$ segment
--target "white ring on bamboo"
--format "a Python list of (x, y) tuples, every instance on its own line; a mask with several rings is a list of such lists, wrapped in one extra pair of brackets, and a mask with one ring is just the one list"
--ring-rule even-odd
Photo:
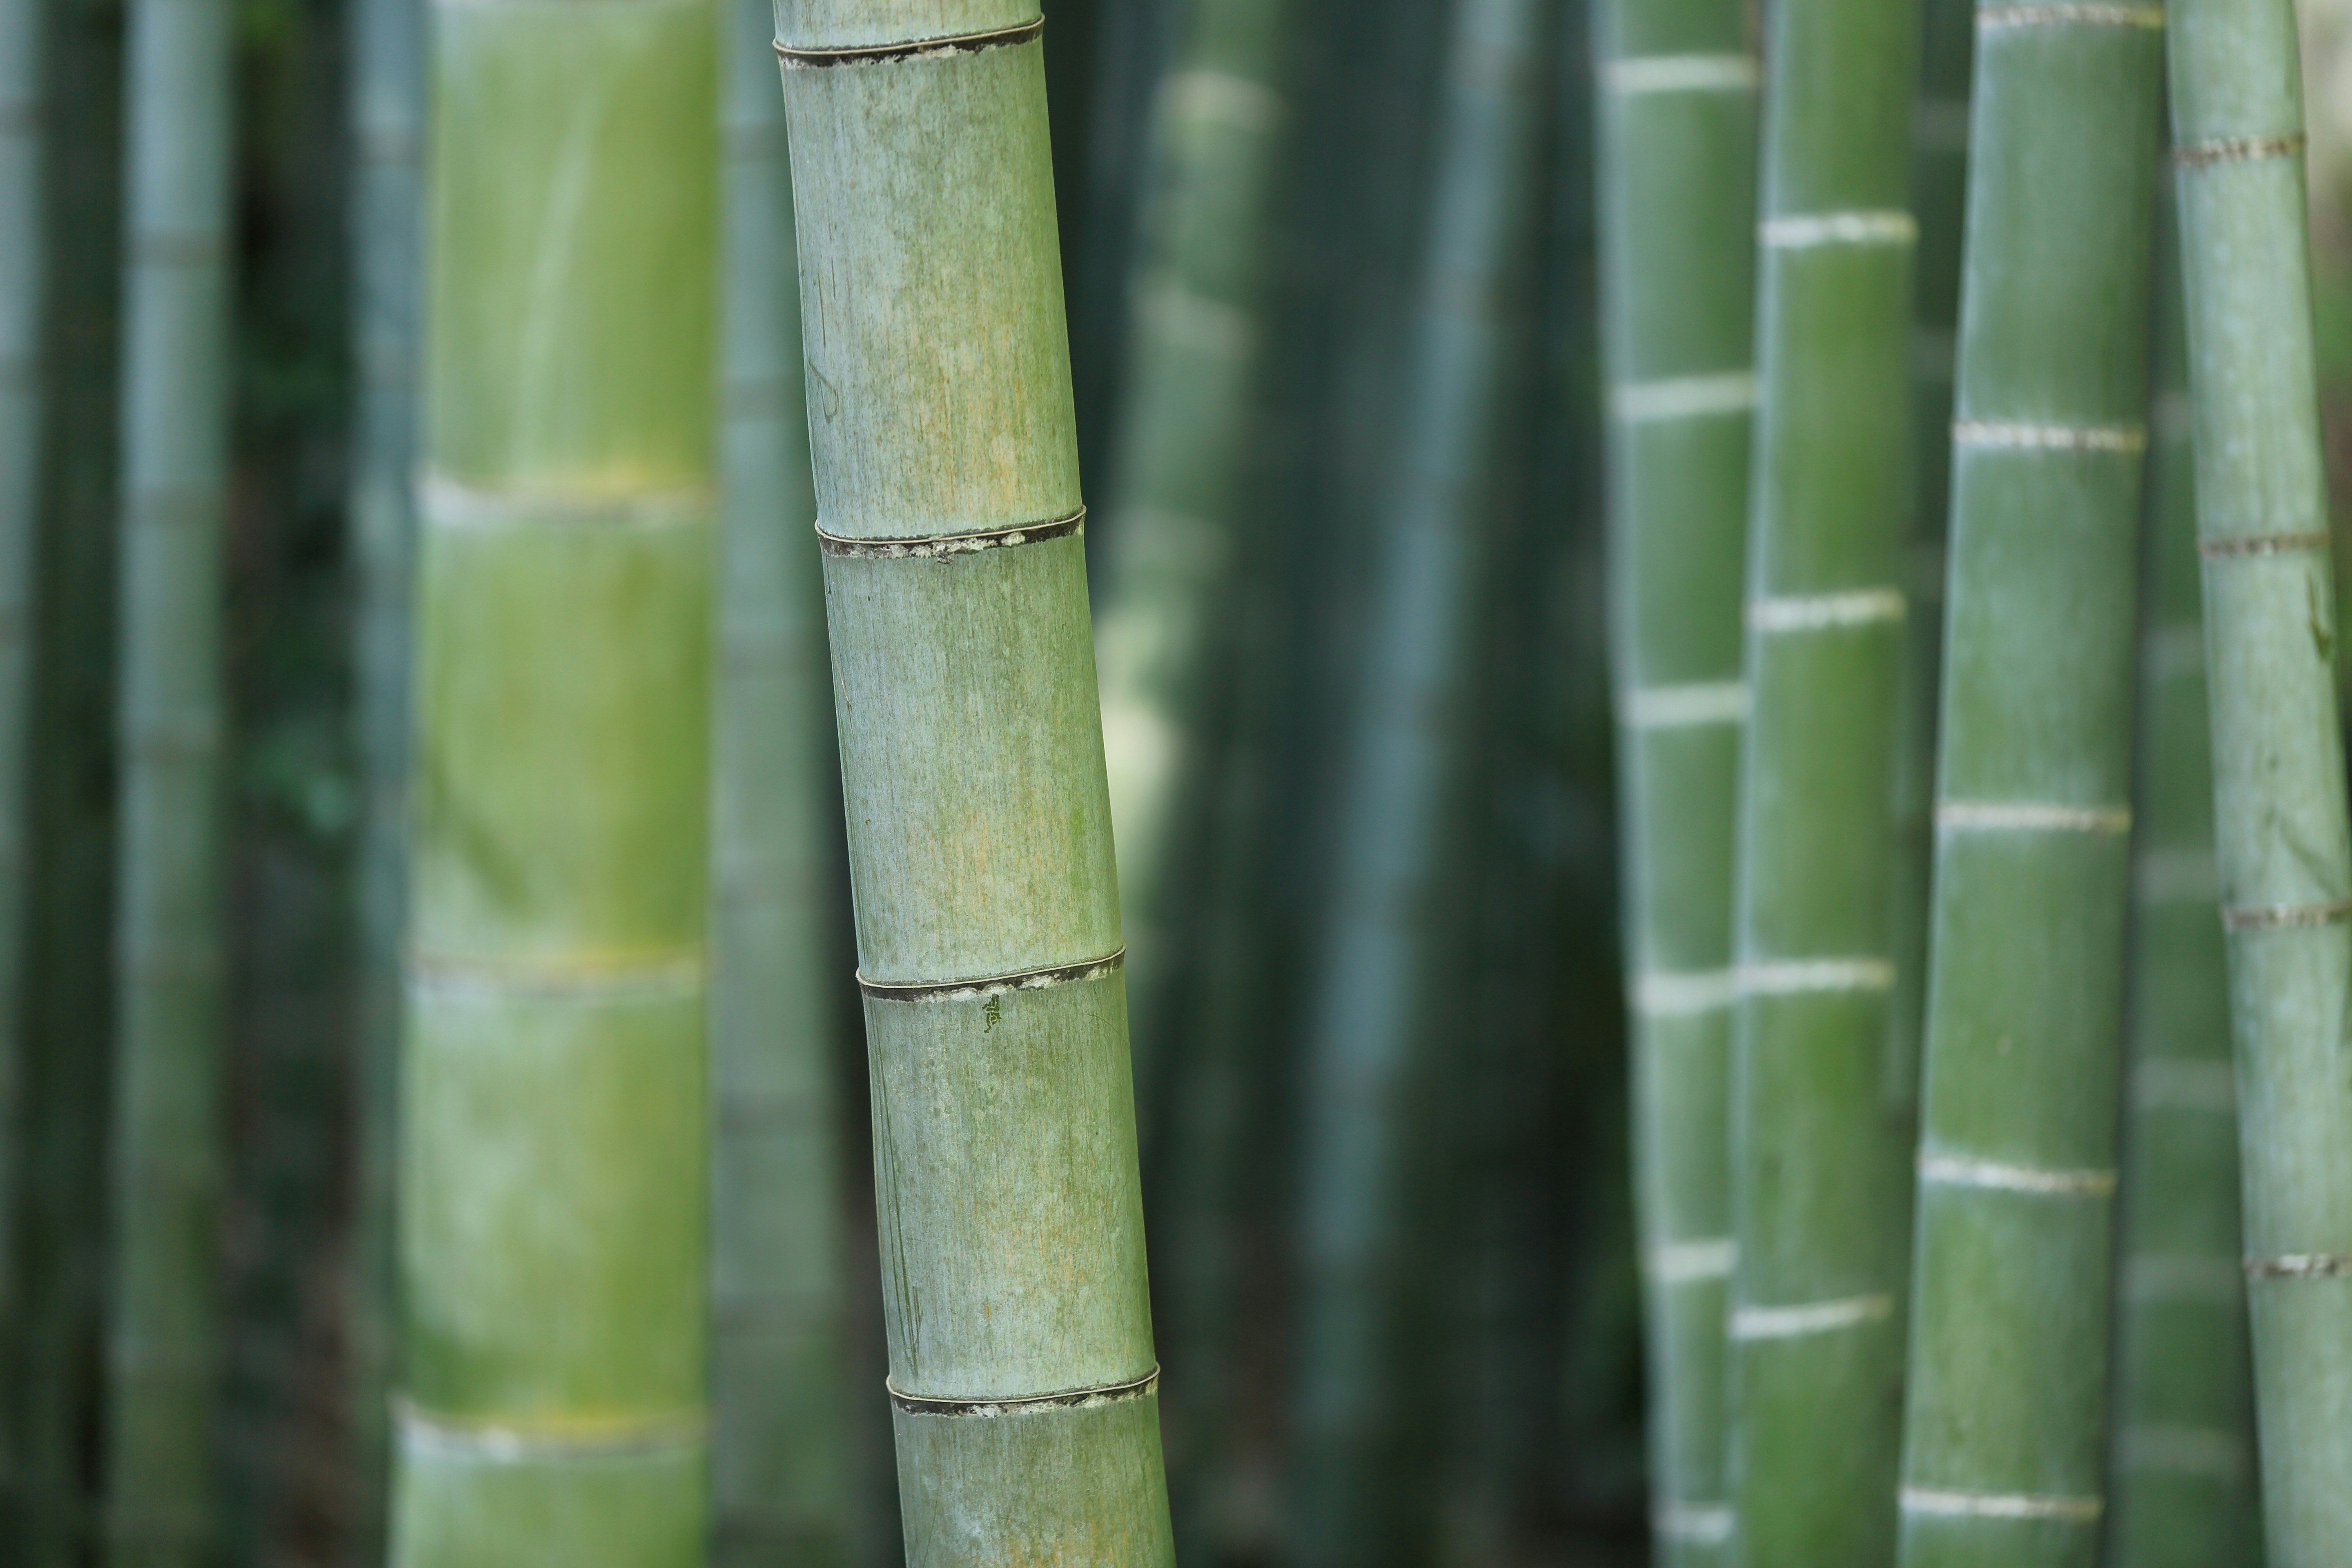
[(1955, 421), (1950, 430), (1956, 447), (1977, 450), (2105, 452), (2128, 456), (2141, 455), (2147, 446), (2145, 425), (2077, 426), (2038, 422), (1968, 420)]
[(1962, 1186), (2036, 1195), (2107, 1197), (2116, 1189), (2117, 1174), (2114, 1170), (2073, 1170), (2040, 1167), (1924, 1152), (1916, 1160), (1921, 1181), (1937, 1185)]
[(1736, 1342), (1799, 1337), (1863, 1326), (1885, 1321), (1893, 1316), (1894, 1297), (1882, 1293), (1790, 1306), (1772, 1307), (1739, 1306), (1732, 1312), (1729, 1335)]
[(1669, 1502), (1659, 1505), (1653, 1512), (1653, 1533), (1663, 1539), (1702, 1544), (1718, 1544), (1730, 1540), (1737, 1518), (1730, 1505)]
[(1631, 424), (1750, 413), (1759, 405), (1759, 380), (1750, 369), (1627, 384), (1613, 388), (1611, 396), (1612, 412), (1618, 419)]
[(2133, 815), (2127, 806), (2087, 807), (2054, 803), (1954, 800), (1937, 804), (1935, 819), (1939, 829), (1959, 832), (2066, 832), (2121, 836), (2129, 834)]
[(1252, 133), (1263, 133), (1279, 122), (1286, 107), (1281, 96), (1265, 84), (1227, 72), (1196, 69), (1171, 73), (1162, 89), (1164, 111), (1171, 118), (1217, 123)]
[(2097, 1522), (2104, 1511), (2103, 1498), (1966, 1491), (1906, 1485), (1901, 1489), (1900, 1502), (1903, 1511), (1941, 1517), (1979, 1518), (2041, 1521), (2085, 1524)]
[(2243, 1261), (2243, 1268), (2248, 1279), (2278, 1280), (2302, 1280), (2332, 1279), (2352, 1277), (2352, 1256), (2340, 1254), (2301, 1253), (2277, 1255), (2265, 1258), (2248, 1256)]
[(2125, 1257), (2121, 1268), (2123, 1295), (2136, 1303), (2188, 1301), (2225, 1307), (2244, 1300), (2245, 1280), (2241, 1260), (2225, 1256), (2163, 1254), (2137, 1254)]
[(1692, 54), (1621, 58), (1607, 63), (1602, 75), (1605, 90), (1622, 96), (1663, 92), (1756, 90), (1761, 79), (1758, 62), (1752, 56), (1738, 54)]
[(1759, 225), (1759, 242), (1769, 248), (1795, 249), (1836, 245), (1907, 246), (1916, 243), (1916, 223), (1910, 212), (1899, 210), (1857, 210), (1815, 214), (1789, 215), (1766, 218)]
[(403, 1448), (409, 1452), (501, 1463), (556, 1460), (594, 1461), (698, 1451), (707, 1445), (708, 1419), (698, 1411), (676, 1412), (599, 1427), (558, 1430), (525, 1428), (496, 1424), (450, 1422), (431, 1417), (405, 1398), (394, 1397), (390, 1403)]
[(1976, 13), (1977, 26), (1981, 29), (2039, 26), (2084, 26), (2133, 27), (2161, 31), (2166, 25), (2162, 8), (2108, 4), (2065, 3), (1982, 6)]
[(2197, 1476), (2226, 1482), (2242, 1479), (2250, 1468), (2245, 1443), (2234, 1432), (2164, 1424), (2128, 1425), (2117, 1434), (2117, 1461), (2122, 1468)]
[(1761, 633), (1781, 633), (1849, 627), (1903, 620), (1906, 613), (1906, 598), (1899, 589), (1877, 588), (1821, 595), (1759, 597), (1748, 602), (1746, 618), (1750, 628)]
[(1638, 730), (1666, 729), (1743, 722), (1749, 713), (1748, 689), (1744, 682), (1733, 681), (1652, 687), (1624, 691), (1620, 698), (1621, 721), (1626, 727)]
[(1636, 1015), (1646, 1017), (1686, 1016), (1726, 1009), (1736, 1005), (1739, 993), (1736, 971), (1728, 969), (1706, 972), (1646, 972), (1634, 977), (1632, 1003)]
[(1737, 1264), (1737, 1241), (1727, 1237), (1663, 1244), (1650, 1250), (1646, 1259), (1650, 1275), (1659, 1284), (1668, 1286), (1727, 1279)]
[(2134, 1102), (2143, 1109), (2233, 1115), (2236, 1106), (2234, 1070), (2230, 1061), (2152, 1058), (2137, 1062), (2131, 1076)]
[(526, 526), (597, 526), (653, 529), (708, 524), (714, 514), (715, 494), (708, 489), (626, 492), (490, 488), (469, 485), (428, 469), (416, 476), (416, 498), (421, 520), (429, 526), (464, 530)]
[(1875, 957), (1780, 962), (1743, 965), (1736, 972), (1741, 995), (1781, 995), (1828, 993), (1880, 993), (1891, 991), (1897, 976), (1894, 963)]

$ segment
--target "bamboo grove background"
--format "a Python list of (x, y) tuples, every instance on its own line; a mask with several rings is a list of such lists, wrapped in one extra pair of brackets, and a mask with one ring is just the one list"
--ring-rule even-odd
[[(1045, 75), (1129, 973), (1166, 1462), (1180, 1559), (1188, 1564), (1606, 1564), (1685, 1560), (1652, 1538), (1652, 1468), (1702, 1510), (1723, 1495), (1719, 1433), (1649, 1442), (1630, 1149), (1629, 1033), (1620, 976), (1620, 754), (1609, 697), (1596, 49), (1614, 47), (1602, 0), (1059, 0), (1048, 12)], [(0, 0), (0, 396), (38, 410), (29, 451), (0, 445), (0, 763), (25, 733), (20, 816), (0, 766), (0, 1562), (74, 1568), (121, 1541), (138, 1420), (199, 1422), (211, 1562), (373, 1568), (384, 1546), (384, 1394), (396, 1380), (386, 1110), (397, 992), (424, 134), (422, 8), (414, 0)], [(883, 1564), (899, 1556), (862, 1040), (814, 555), (732, 514), (713, 612), (714, 1561)], [(150, 1047), (126, 1023), (151, 1006), (112, 956), (145, 900), (140, 803), (155, 798), (157, 756), (118, 715), (133, 694), (217, 673), (215, 1244), (170, 1289), (200, 1295), (217, 1328), (195, 1414), (124, 1411), (125, 1247), (115, 1202)], [(2211, 997), (2219, 937), (2161, 905), (2168, 870), (2210, 832), (2195, 594), (2174, 565), (2152, 570), (2135, 785), (2141, 831), (2118, 1366), (2163, 1371), (2168, 1346), (2236, 1331), (2236, 1308), (2200, 1293), (2220, 1257), (2234, 1268), (2236, 1215), (2133, 1205), (2129, 1194), (2209, 1190), (2231, 1141), (2215, 1130), (2217, 1021), (2157, 1025), (2168, 994)], [(813, 515), (804, 461), (782, 456), (801, 415), (790, 197), (764, 5), (719, 0), (721, 482)], [(209, 257), (222, 264), (217, 558), (157, 567), (135, 518), (139, 295), (126, 263)], [(1967, 8), (1927, 0), (1909, 179), (1919, 227), (1907, 347), (1920, 453), (1918, 540), (1940, 535), (1968, 89)], [(2323, 408), (2338, 522), (2352, 511), (2352, 11), (2329, 4), (2306, 17)], [(204, 91), (200, 47), (141, 53), (141, 27), (221, 29), (228, 115), (223, 240), (196, 249), (140, 245), (138, 110)], [(2180, 327), (2168, 317), (2152, 353), (2147, 550), (2190, 532)], [(2253, 1562), (2227, 1495), (2203, 1514), (2116, 1510), (2117, 1564)], [(2120, 1420), (2159, 1435), (2243, 1421), (2244, 1369), (2192, 1386), (2135, 1372)], [(1897, 824), (1924, 889), (1933, 785), (1915, 672)], [(198, 593), (216, 569), (218, 627), (179, 649), (134, 636), (176, 616), (155, 595)], [(1675, 373), (1746, 374), (1745, 276), (1738, 317)], [(1738, 6), (1681, 6), (1723, 55), (1752, 47)], [(788, 1012), (806, 1055), (761, 1061), (748, 1020)], [(1904, 567), (1931, 625), (1943, 557), (1930, 542)], [(1120, 736), (1160, 739), (1152, 776), (1121, 776)], [(725, 960), (730, 942), (790, 954), (784, 967)], [(740, 1194), (787, 1184), (804, 1201), (764, 1211)], [(1169, 516), (1207, 515), (1216, 536), (1171, 535)]]

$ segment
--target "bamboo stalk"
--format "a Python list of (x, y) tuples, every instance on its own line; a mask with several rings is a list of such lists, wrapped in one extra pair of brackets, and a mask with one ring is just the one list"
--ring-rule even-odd
[(2336, 611), (2315, 395), (2294, 8), (2280, 0), (2180, 0), (2171, 10), (2169, 67), (2192, 397), (2221, 906), (2228, 942), (2243, 1168), (2244, 1225), (2269, 1559), (2278, 1568), (2313, 1568), (2339, 1560), (2352, 1521), (2352, 1081), (2342, 1073), (2352, 974), (2352, 851), (2348, 853), (2343, 746), (2334, 679)]
[(790, 177), (768, 0), (732, 0), (724, 25), (725, 185), (721, 572), (713, 806), (713, 1178), (712, 1248), (713, 1559), (719, 1563), (840, 1563), (847, 1552), (848, 1476), (842, 1372), (842, 1268), (833, 1073), (835, 993), (829, 972), (833, 770), (818, 554), (807, 531), (815, 516), (803, 384)]
[(436, 11), (417, 626), (415, 778), (398, 1220), (407, 1332), (393, 1523), (395, 1564), (460, 1568), (536, 1561), (617, 1565), (691, 1564), (706, 1551), (707, 1084), (704, 1061), (713, 485), (716, 460), (717, 26), (709, 0), (454, 0)]
[(1723, 0), (1615, 0), (1598, 10), (1605, 353), (1612, 389), (1610, 522), (1633, 1057), (1634, 1167), (1645, 1294), (1653, 1529), (1658, 1560), (1689, 1568), (1729, 1561), (1733, 1523), (1725, 1423), (1726, 1312), (1731, 1263), (1728, 1098), (1732, 1030), (1733, 837), (1746, 689), (1741, 680), (1741, 612), (1752, 416), (1758, 72), (1741, 5)]
[(1174, 1562), (1160, 1447), (1114, 866), (1085, 589), (1083, 526), (1045, 110), (1041, 22), (1034, 0), (921, 0), (884, 19), (846, 0), (791, 0), (779, 26), (797, 211), (814, 453), (868, 1042), (892, 1396), (908, 1563)]
[(2134, 858), (2135, 899), (2130, 931), (2119, 1286), (2105, 1562), (2113, 1568), (2196, 1568), (2252, 1560), (2253, 1419), (2239, 1212), (2239, 1166), (2229, 1031), (2227, 960), (2218, 906), (2203, 622), (2199, 598), (2194, 471), (2177, 237), (2162, 189), (2158, 195), (2154, 411), (2143, 563)]
[(2153, 6), (1979, 8), (1958, 379), (1953, 430), (1952, 521), (1933, 930), (1902, 1508), (1904, 1563), (2089, 1564), (2097, 1551), (2112, 1292), (2111, 1223), (2128, 887), (2134, 591), (2143, 462), (2152, 152), (2158, 142), (2162, 13)]
[(1907, 517), (1912, 216), (1906, 208), (1917, 29), (1915, 0), (1791, 0), (1772, 11), (1767, 45), (1757, 354), (1761, 395), (1752, 474), (1746, 658), (1751, 711), (1741, 792), (1735, 947), (1739, 984), (1732, 1089), (1735, 1265), (1730, 1332), (1737, 1551), (1749, 1566), (1883, 1563), (1893, 1556), (1895, 1464), (1900, 1403), (1907, 1141), (1899, 1110), (1886, 1101), (1893, 964), (1888, 923)]
[(212, 1424), (222, 1368), (215, 1232), (226, 1156), (220, 1089), (222, 978), (222, 539), (228, 423), (226, 243), (231, 194), (231, 16), (225, 0), (139, 0), (131, 15), (122, 404), (119, 740), (121, 797), (115, 939), (116, 987), (111, 1304), (109, 1341), (107, 1554), (111, 1563), (201, 1563), (217, 1548)]
[(1413, 1182), (1411, 1153), (1426, 1126), (1421, 1080), (1439, 1004), (1449, 845), (1465, 786), (1469, 737), (1462, 729), (1474, 670), (1495, 434), (1520, 341), (1504, 310), (1532, 229), (1538, 119), (1536, 67), (1553, 14), (1540, 0), (1460, 0), (1453, 6), (1412, 348), (1406, 363), (1404, 421), (1370, 590), (1366, 643), (1355, 689), (1325, 931), (1307, 1014), (1300, 1215), (1302, 1337), (1295, 1419), (1301, 1455), (1297, 1530), (1307, 1563), (1360, 1563), (1414, 1557), (1413, 1529), (1396, 1521), (1398, 1444), (1408, 1436), (1397, 1360)]

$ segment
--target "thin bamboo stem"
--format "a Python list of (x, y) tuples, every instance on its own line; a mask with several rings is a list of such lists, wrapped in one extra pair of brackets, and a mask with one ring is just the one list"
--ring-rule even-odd
[(2170, 88), (2192, 398), (2221, 907), (2228, 938), (2243, 1174), (2244, 1224), (2269, 1559), (2278, 1568), (2315, 1568), (2339, 1560), (2352, 1526), (2352, 1083), (2341, 1068), (2352, 1024), (2352, 849), (2348, 849), (2343, 745), (2334, 676), (2336, 615), (2315, 389), (2294, 7), (2282, 0), (2181, 0), (2170, 7)]

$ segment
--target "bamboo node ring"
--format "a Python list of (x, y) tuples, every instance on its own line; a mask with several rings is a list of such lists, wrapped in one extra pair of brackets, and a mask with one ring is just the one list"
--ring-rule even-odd
[(2176, 146), (2170, 154), (2175, 165), (2184, 169), (2197, 169), (2231, 162), (2254, 161), (2299, 155), (2305, 147), (2305, 136), (2300, 132), (2283, 135), (2232, 137)]
[(2089, 3), (2060, 3), (2031, 5), (1990, 5), (1982, 6), (1975, 13), (1978, 26), (1988, 29), (2012, 26), (2063, 25), (2120, 26), (2161, 30), (2166, 25), (2162, 7)]
[(2352, 1256), (2338, 1254), (2288, 1254), (2267, 1258), (2247, 1257), (2244, 1260), (2244, 1272), (2249, 1279), (2317, 1279), (2352, 1277)]
[(1066, 516), (1040, 522), (929, 536), (860, 538), (832, 533), (819, 522), (815, 530), (821, 552), (826, 555), (852, 559), (910, 559), (942, 561), (957, 556), (1054, 540), (1083, 532), (1087, 510), (1083, 507)]
[(2210, 560), (2266, 556), (2277, 554), (2329, 550), (2332, 541), (2324, 531), (2248, 536), (2221, 536), (2200, 540), (2198, 548), (2200, 557)]
[(910, 58), (925, 54), (975, 53), (990, 48), (1017, 46), (1039, 37), (1045, 23), (1042, 16), (1024, 24), (973, 33), (930, 37), (886, 44), (834, 47), (800, 47), (776, 38), (772, 46), (777, 56), (787, 68), (819, 68)]
[(1922, 1487), (1905, 1486), (1899, 1495), (1903, 1511), (1937, 1516), (2032, 1520), (2083, 1524), (2096, 1523), (2105, 1510), (2103, 1498), (2017, 1493), (1990, 1493)]
[(956, 1001), (977, 1000), (1103, 977), (1122, 969), (1126, 954), (1123, 945), (1108, 954), (1067, 964), (1044, 966), (999, 975), (939, 982), (894, 983), (872, 981), (861, 972), (856, 976), (862, 994), (880, 1001)]
[(2225, 929), (2233, 931), (2318, 928), (2340, 922), (2352, 916), (2352, 899), (2315, 904), (2224, 907), (2221, 913)]
[(993, 1398), (940, 1397), (908, 1394), (886, 1377), (886, 1387), (892, 1402), (901, 1412), (918, 1415), (998, 1417), (1053, 1409), (1099, 1405), (1140, 1398), (1156, 1393), (1160, 1369), (1156, 1363), (1142, 1377), (1129, 1381), (1033, 1395)]

